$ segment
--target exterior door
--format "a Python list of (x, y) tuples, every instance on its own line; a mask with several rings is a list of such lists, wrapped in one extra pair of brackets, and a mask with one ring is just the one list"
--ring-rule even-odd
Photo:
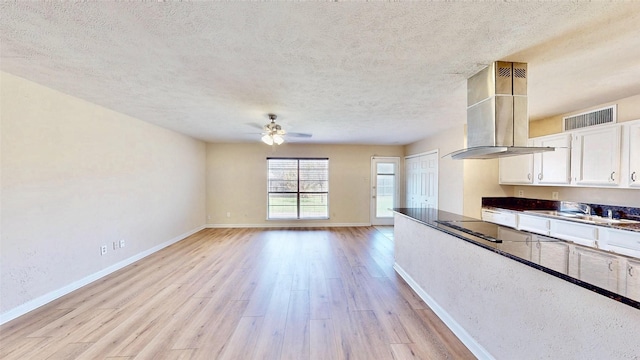
[(392, 209), (399, 206), (399, 176), (400, 158), (396, 157), (373, 157), (371, 163), (372, 174), (371, 177), (371, 183), (372, 191), (370, 216), (372, 225), (393, 225), (393, 213)]
[(413, 208), (438, 208), (438, 151), (432, 152), (405, 158), (406, 174), (406, 200), (405, 198), (406, 207)]

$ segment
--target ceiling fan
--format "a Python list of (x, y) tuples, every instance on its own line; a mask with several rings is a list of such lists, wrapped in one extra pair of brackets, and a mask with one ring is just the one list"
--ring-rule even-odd
[(285, 135), (293, 137), (309, 138), (313, 135), (309, 134), (288, 132), (284, 131), (281, 126), (275, 122), (277, 115), (275, 114), (267, 114), (271, 122), (263, 126), (263, 131), (261, 140), (265, 143), (269, 145), (279, 145), (283, 143)]

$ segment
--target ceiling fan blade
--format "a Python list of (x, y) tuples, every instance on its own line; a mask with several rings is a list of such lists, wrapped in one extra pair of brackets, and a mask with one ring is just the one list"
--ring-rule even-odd
[(247, 125), (256, 129), (263, 131), (264, 129), (264, 125), (260, 125), (256, 123), (244, 123)]
[(307, 138), (311, 138), (312, 136), (312, 134), (303, 133), (291, 132), (287, 132), (286, 135), (292, 137)]

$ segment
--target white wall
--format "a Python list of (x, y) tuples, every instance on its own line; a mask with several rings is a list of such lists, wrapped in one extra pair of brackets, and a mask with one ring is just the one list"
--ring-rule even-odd
[[(302, 144), (288, 143), (273, 148), (262, 143), (255, 143), (219, 143), (207, 145), (207, 203), (208, 223), (214, 226), (291, 226), (366, 225), (370, 223), (369, 213), (370, 197), (371, 157), (375, 155), (404, 157), (403, 146), (331, 145)], [(329, 157), (329, 196), (330, 220), (300, 221), (266, 220), (267, 182), (267, 157)]]
[(438, 207), (442, 210), (460, 214), (463, 214), (464, 176), (464, 165), (463, 161), (453, 160), (449, 157), (444, 157), (445, 155), (464, 147), (464, 127), (457, 127), (442, 132), (436, 135), (405, 146), (405, 152), (406, 156), (418, 154), (435, 150), (439, 150), (438, 189)]
[[(205, 170), (206, 148), (203, 142), (106, 109), (6, 73), (0, 73), (1, 165), (1, 226), (0, 245), (1, 263), (0, 314), (48, 295), (134, 256), (202, 227), (205, 222)], [(125, 239), (126, 247), (114, 251), (111, 242)], [(108, 253), (101, 257), (99, 249), (102, 244), (108, 245)]]

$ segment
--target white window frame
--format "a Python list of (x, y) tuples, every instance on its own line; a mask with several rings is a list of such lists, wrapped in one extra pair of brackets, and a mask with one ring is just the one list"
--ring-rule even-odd
[[(324, 220), (329, 219), (329, 158), (306, 158), (284, 157), (267, 157), (267, 220)], [(306, 161), (326, 161), (326, 174), (323, 174), (326, 178), (319, 180), (325, 183), (321, 187), (325, 188), (320, 191), (301, 191), (301, 181), (300, 163)], [(272, 161), (295, 161), (297, 169), (295, 173), (296, 179), (295, 178), (296, 190), (277, 190), (277, 181), (282, 181), (287, 182), (287, 180), (275, 178), (272, 171), (271, 162)], [(279, 195), (295, 194), (295, 216), (277, 216), (277, 212), (271, 212), (278, 206), (271, 203), (279, 197), (271, 195)], [(302, 200), (306, 195), (315, 195), (319, 194), (322, 202), (321, 207), (324, 206), (325, 212), (320, 216), (305, 216), (303, 201)], [(289, 186), (292, 180), (288, 180)]]

